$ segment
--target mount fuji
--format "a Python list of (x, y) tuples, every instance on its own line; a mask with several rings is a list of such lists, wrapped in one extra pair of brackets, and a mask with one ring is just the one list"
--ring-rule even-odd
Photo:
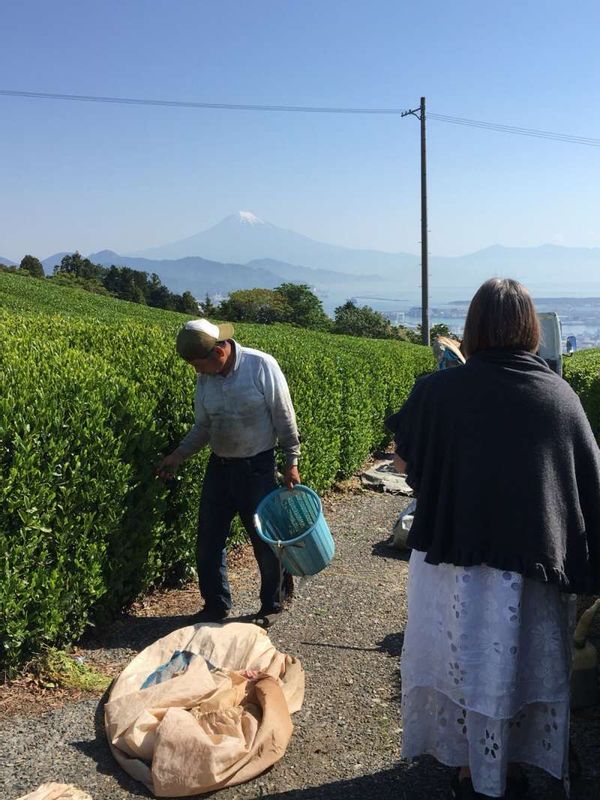
[[(200, 298), (206, 293), (228, 293), (236, 289), (261, 287), (272, 288), (284, 281), (306, 283), (328, 299), (329, 306), (352, 296), (388, 300), (401, 296), (417, 298), (420, 284), (420, 257), (413, 254), (354, 249), (320, 242), (296, 232), (278, 227), (246, 210), (228, 216), (212, 227), (185, 239), (125, 256), (107, 250), (89, 255), (92, 261), (106, 265), (117, 264), (157, 274), (172, 291), (190, 290)], [(580, 292), (592, 297), (600, 294), (600, 248), (569, 247), (547, 244), (534, 247), (510, 247), (494, 245), (473, 253), (451, 257), (429, 256), (430, 287), (438, 291), (449, 289), (453, 297), (468, 296), (486, 279), (494, 275), (515, 277), (539, 293)], [(48, 273), (60, 261), (64, 253), (58, 253), (42, 261)]]
[(150, 259), (177, 259), (194, 256), (216, 261), (240, 263), (266, 259), (323, 270), (361, 275), (393, 275), (410, 285), (418, 278), (419, 260), (417, 256), (405, 253), (389, 253), (373, 250), (359, 250), (317, 241), (294, 231), (280, 228), (248, 211), (241, 211), (226, 217), (211, 228), (184, 239), (131, 254)]

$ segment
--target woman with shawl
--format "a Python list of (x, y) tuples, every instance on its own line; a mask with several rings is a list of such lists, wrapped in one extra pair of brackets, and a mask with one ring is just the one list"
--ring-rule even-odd
[(536, 355), (541, 328), (530, 296), (523, 286), (511, 279), (491, 279), (482, 285), (471, 302), (466, 319), (462, 349), (467, 359), (464, 368), (438, 371), (417, 381), (403, 408), (386, 423), (394, 433), (397, 468), (405, 474), (419, 501), (407, 543), (411, 548), (407, 625), (402, 656), (403, 756), (410, 758), (426, 753), (457, 769), (452, 784), (452, 797), (521, 797), (527, 789), (520, 763), (536, 765), (559, 779), (568, 775), (569, 690), (573, 593), (591, 593), (600, 589), (600, 460), (598, 447), (576, 393)]

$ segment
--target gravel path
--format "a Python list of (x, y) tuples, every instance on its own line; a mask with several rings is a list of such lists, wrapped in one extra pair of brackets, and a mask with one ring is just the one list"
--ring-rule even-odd
[[(300, 657), (308, 677), (304, 708), (294, 718), (295, 731), (285, 757), (266, 774), (247, 784), (218, 792), (218, 800), (313, 800), (427, 799), (446, 798), (450, 772), (428, 757), (413, 765), (400, 762), (399, 661), (406, 610), (405, 588), (408, 563), (385, 546), (392, 523), (406, 499), (365, 491), (325, 503), (325, 512), (338, 546), (335, 561), (325, 572), (300, 584), (293, 605), (269, 632), (277, 648)], [(50, 780), (72, 783), (89, 792), (95, 800), (125, 800), (148, 796), (147, 791), (118, 768), (108, 750), (102, 726), (102, 701), (75, 702), (37, 717), (16, 716), (0, 722), (0, 798), (12, 800)], [(192, 613), (199, 603), (196, 589), (170, 592), (166, 616), (164, 596), (159, 617), (154, 614), (151, 599), (136, 617), (127, 617), (114, 624), (101, 640), (87, 643), (90, 660), (123, 663), (147, 644), (187, 622), (182, 615)], [(575, 745), (584, 758), (584, 777), (571, 796), (578, 800), (591, 800), (600, 794), (600, 725), (598, 720), (578, 720), (575, 725)], [(234, 611), (241, 615), (257, 609), (256, 572), (244, 562), (231, 571), (236, 604)], [(535, 775), (535, 798), (561, 797), (559, 788), (544, 776)]]

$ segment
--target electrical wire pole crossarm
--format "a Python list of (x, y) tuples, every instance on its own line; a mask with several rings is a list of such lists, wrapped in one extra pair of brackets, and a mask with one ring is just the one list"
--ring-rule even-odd
[(426, 104), (425, 97), (421, 97), (420, 108), (403, 111), (401, 115), (403, 117), (410, 115), (417, 117), (420, 121), (421, 139), (421, 271), (422, 317), (421, 324), (423, 344), (429, 346), (430, 341), (428, 274), (428, 238), (426, 160)]

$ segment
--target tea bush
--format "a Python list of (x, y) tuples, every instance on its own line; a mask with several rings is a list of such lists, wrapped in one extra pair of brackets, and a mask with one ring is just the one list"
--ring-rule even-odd
[(596, 438), (600, 443), (600, 349), (591, 349), (578, 352), (573, 355), (564, 359), (563, 375), (579, 396)]
[[(181, 469), (181, 480), (171, 489), (155, 479), (156, 462), (176, 445), (193, 422), (194, 373), (174, 352), (174, 334), (187, 317), (52, 285), (19, 276), (0, 274), (0, 475), (0, 667), (9, 672), (42, 647), (72, 643), (91, 621), (106, 619), (184, 563), (193, 563), (198, 502), (208, 453), (199, 454)], [(385, 437), (382, 419), (405, 399), (416, 376), (434, 367), (429, 349), (400, 342), (367, 340), (306, 331), (290, 326), (238, 325), (235, 335), (243, 344), (268, 351), (278, 359), (289, 381), (302, 439), (301, 473), (304, 481), (321, 492), (337, 478), (350, 475)]]

